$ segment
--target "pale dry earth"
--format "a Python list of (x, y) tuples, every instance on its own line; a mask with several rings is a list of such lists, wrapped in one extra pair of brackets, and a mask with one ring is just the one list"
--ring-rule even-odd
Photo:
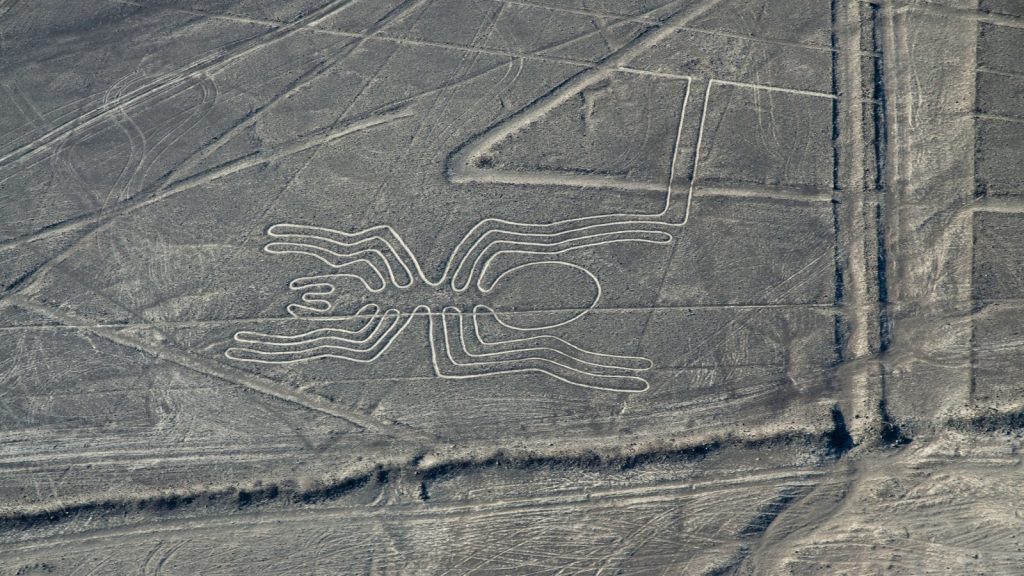
[(0, 574), (1024, 574), (1024, 472), (1019, 451), (1024, 421), (1024, 3), (1014, 0), (99, 0), (0, 0)]

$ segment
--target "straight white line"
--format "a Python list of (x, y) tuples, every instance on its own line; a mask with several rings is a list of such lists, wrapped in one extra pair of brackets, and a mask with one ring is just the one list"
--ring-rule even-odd
[(835, 94), (813, 91), (794, 89), (761, 84), (757, 84), (717, 79), (711, 79), (709, 82), (709, 87), (711, 83), (765, 90), (801, 95), (827, 98), (835, 100), (839, 98)]
[(824, 203), (830, 203), (833, 199), (831, 195), (825, 193), (778, 187), (756, 187), (742, 188), (738, 187), (726, 188), (714, 188), (709, 187), (700, 189), (699, 196), (704, 197), (718, 197), (741, 198)]
[(994, 114), (980, 113), (976, 113), (972, 115), (978, 119), (1014, 123), (1024, 123), (1024, 118), (1022, 118), (1007, 116)]
[(1024, 213), (1024, 198), (995, 198), (989, 197), (975, 203), (969, 208), (976, 212), (1020, 213)]
[[(689, 196), (692, 200), (694, 190), (698, 175), (700, 156), (711, 91), (714, 80), (710, 80), (706, 88), (704, 98), (696, 145), (694, 154), (693, 167), (689, 190)], [(687, 211), (687, 219), (689, 214)]]
[(665, 186), (656, 183), (628, 180), (616, 177), (565, 173), (565, 174), (542, 172), (526, 172), (502, 170), (475, 170), (464, 174), (455, 174), (449, 179), (455, 183), (495, 183), (521, 185), (602, 188), (606, 187), (629, 191), (664, 192)]
[(1015, 73), (1007, 71), (1002, 70), (998, 70), (986, 67), (978, 67), (976, 70), (977, 73), (996, 75), (1011, 78), (1024, 79), (1024, 74)]
[[(666, 188), (666, 207), (671, 204), (671, 198), (675, 176), (679, 150), (682, 137), (687, 108), (689, 103), (690, 95), (693, 84), (692, 78), (686, 77), (687, 83), (677, 128), (677, 133), (672, 152), (669, 176)], [(683, 222), (685, 222), (688, 218), (692, 202), (692, 193), (693, 187), (691, 182), (688, 190)]]
[[(39, 330), (56, 329), (71, 330), (95, 328), (100, 329), (119, 329), (135, 327), (191, 327), (207, 325), (220, 326), (250, 325), (255, 322), (271, 322), (302, 323), (319, 320), (321, 318), (307, 318), (299, 319), (289, 316), (274, 317), (212, 319), (96, 324), (33, 324), (0, 326), (0, 331)], [(773, 309), (811, 309), (828, 310), (836, 307), (831, 303), (788, 303), (752, 304), (690, 305), (644, 307), (597, 307), (590, 310), (591, 313), (618, 313), (633, 312), (706, 310), (710, 311), (735, 309), (744, 310)], [(501, 315), (555, 313), (564, 313), (576, 309), (549, 309), (537, 310), (503, 311)], [(369, 313), (342, 316), (324, 317), (325, 320), (336, 321), (340, 319), (373, 318)], [(436, 313), (416, 312), (406, 312), (401, 315), (420, 316), (425, 317)], [(1024, 205), (1022, 205), (1013, 212), (1024, 212)], [(978, 208), (978, 210), (999, 211), (993, 208)], [(475, 311), (462, 312), (467, 315), (477, 315)]]
[(903, 1), (885, 0), (858, 0), (863, 3), (876, 4), (887, 4), (895, 7), (897, 11), (903, 13), (913, 11), (928, 13), (936, 15), (950, 16), (1012, 28), (1024, 28), (1024, 19), (1018, 17), (990, 12), (984, 12), (973, 9), (939, 5), (931, 2), (923, 4), (915, 2), (911, 5)]
[(627, 66), (618, 66), (615, 70), (626, 73), (669, 79), (686, 80), (691, 81), (693, 76), (671, 73), (645, 70)]

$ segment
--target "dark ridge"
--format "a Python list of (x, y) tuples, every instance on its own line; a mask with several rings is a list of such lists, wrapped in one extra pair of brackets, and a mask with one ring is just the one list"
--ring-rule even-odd
[(817, 444), (822, 440), (821, 436), (792, 434), (751, 441), (716, 441), (701, 445), (682, 448), (658, 449), (631, 455), (604, 456), (594, 451), (568, 456), (524, 455), (512, 456), (500, 451), (481, 459), (465, 459), (448, 461), (416, 472), (428, 491), (430, 483), (466, 473), (488, 469), (539, 470), (543, 469), (610, 470), (626, 471), (654, 464), (668, 464), (698, 461), (724, 448), (735, 447), (746, 449), (757, 449), (798, 442)]
[(825, 434), (826, 445), (829, 455), (835, 458), (839, 458), (854, 447), (854, 441), (847, 427), (844, 416), (839, 406), (836, 405), (831, 408), (831, 414), (833, 422), (833, 429)]
[[(884, 195), (886, 178), (887, 132), (886, 116), (887, 104), (884, 77), (884, 51), (879, 37), (880, 23), (880, 6), (873, 3), (869, 5), (871, 21), (871, 40), (873, 53), (880, 56), (874, 56), (872, 97), (876, 104), (872, 108), (872, 115), (874, 130), (874, 151), (876, 168), (875, 175), (875, 190)], [(886, 238), (881, 197), (875, 211), (875, 221), (877, 240), (877, 274), (879, 310), (879, 331), (880, 335), (879, 352), (884, 353), (891, 347), (891, 325), (888, 308), (889, 300), (887, 280), (887, 257)]]
[[(969, 377), (968, 402), (973, 404), (977, 395), (978, 374), (977, 322), (972, 319), (969, 324), (970, 333), (968, 354), (969, 358)], [(977, 297), (977, 284), (973, 279), (978, 278), (977, 259), (973, 255), (970, 259), (971, 265), (970, 275), (971, 281), (971, 317), (979, 313), (984, 309), (986, 304)], [(978, 247), (978, 225), (972, 225), (971, 247)]]
[(260, 503), (270, 501), (276, 499), (279, 494), (279, 488), (275, 484), (268, 487), (251, 490), (239, 489), (237, 496), (237, 500), (238, 508), (244, 508), (256, 503)]
[(844, 269), (842, 263), (842, 257), (843, 255), (840, 234), (840, 227), (841, 223), (840, 214), (840, 208), (841, 202), (837, 200), (831, 200), (831, 206), (833, 219), (835, 248), (834, 253), (835, 266), (834, 279), (834, 302), (837, 306), (842, 303), (845, 291)]
[(846, 344), (847, 327), (843, 315), (836, 313), (833, 319), (833, 333), (834, 361), (833, 368), (838, 368), (845, 360), (844, 348)]
[(26, 576), (33, 573), (54, 573), (57, 567), (46, 562), (42, 562), (24, 566), (15, 572), (15, 576)]
[(197, 497), (194, 495), (182, 495), (173, 494), (152, 499), (139, 501), (137, 504), (139, 510), (149, 509), (161, 512), (168, 512), (173, 511), (179, 508), (191, 505), (195, 502)]
[(670, 463), (676, 461), (693, 461), (702, 459), (717, 450), (722, 446), (718, 443), (714, 442), (705, 445), (701, 445), (672, 452), (655, 452), (644, 454), (633, 455), (626, 458), (619, 466), (620, 470), (630, 470), (644, 465)]
[(590, 451), (570, 456), (510, 456), (500, 451), (482, 460), (469, 459), (449, 461), (420, 471), (418, 475), (427, 483), (457, 475), (472, 470), (499, 468), (521, 470), (560, 469), (581, 469), (590, 470), (614, 468), (622, 471), (629, 470), (646, 465), (693, 461), (701, 459), (723, 447), (720, 442), (713, 442), (708, 444), (672, 450), (659, 450), (626, 456), (603, 457), (598, 453)]
[(876, 204), (877, 259), (877, 271), (879, 314), (879, 351), (884, 354), (891, 346), (891, 321), (888, 308), (889, 300), (886, 269), (887, 265), (887, 258), (885, 234), (885, 226), (883, 221), (881, 204)]
[[(93, 519), (122, 518), (141, 512), (150, 512), (158, 515), (170, 515), (185, 510), (207, 510), (211, 508), (223, 511), (257, 508), (279, 502), (285, 505), (310, 505), (338, 499), (354, 491), (370, 486), (381, 486), (390, 483), (400, 468), (379, 466), (368, 472), (309, 489), (299, 489), (294, 483), (288, 482), (244, 489), (230, 488), (183, 494), (175, 493), (139, 499), (94, 501), (66, 506), (59, 509), (33, 512), (16, 512), (0, 516), (0, 532), (20, 531), (49, 526), (82, 517)], [(795, 434), (750, 441), (726, 441), (675, 449), (664, 449), (626, 456), (603, 456), (591, 450), (577, 455), (555, 456), (530, 455), (514, 457), (500, 451), (482, 460), (461, 460), (442, 463), (422, 470), (414, 470), (422, 462), (423, 454), (412, 458), (407, 466), (413, 469), (419, 481), (418, 497), (423, 501), (431, 500), (430, 483), (439, 479), (488, 468), (505, 468), (523, 470), (562, 468), (567, 469), (609, 469), (625, 471), (653, 464), (666, 464), (698, 461), (717, 451), (730, 446), (751, 449), (794, 443), (816, 444), (822, 440), (820, 436)], [(826, 434), (826, 448), (831, 455), (833, 451), (832, 432)]]
[[(975, 175), (975, 187), (974, 198), (979, 199), (985, 198), (988, 194), (988, 183), (986, 177)], [(976, 153), (976, 165), (978, 165), (980, 160), (980, 153)]]
[(740, 537), (746, 537), (761, 535), (787, 507), (805, 493), (806, 488), (802, 489), (794, 487), (787, 487), (782, 489), (779, 495), (759, 510), (755, 516), (740, 532)]
[[(840, 213), (840, 200), (832, 199), (831, 206), (833, 222), (834, 262), (834, 306), (840, 307), (843, 301), (845, 290), (844, 268), (843, 263), (844, 251), (842, 245), (840, 231), (841, 222)], [(834, 319), (833, 341), (835, 361), (837, 365), (844, 361), (844, 353), (845, 339), (843, 327), (843, 319), (841, 314), (835, 314)], [(838, 151), (836, 158), (836, 175), (838, 175)], [(838, 116), (833, 119), (835, 127), (837, 126)], [(834, 109), (836, 116), (838, 112), (834, 102)], [(838, 138), (838, 132), (835, 132), (834, 137)], [(840, 189), (837, 184), (834, 189)]]
[[(845, 292), (845, 285), (843, 259), (844, 255), (840, 234), (841, 221), (840, 212), (841, 201), (833, 199), (831, 203), (833, 222), (834, 264), (834, 306), (841, 307)], [(843, 325), (843, 319), (841, 314), (835, 314), (834, 319), (834, 326), (833, 337), (835, 361), (837, 365), (844, 362), (845, 335)], [(834, 128), (832, 136), (838, 140), (838, 108), (835, 100), (833, 106), (833, 122)], [(838, 180), (838, 145), (835, 150), (835, 189), (839, 191)], [(835, 77), (833, 73), (833, 92), (835, 92)], [(833, 53), (834, 60), (837, 53)]]
[(1006, 413), (993, 412), (969, 419), (951, 419), (946, 421), (946, 426), (955, 430), (990, 433), (1019, 434), (1024, 432), (1024, 412), (1012, 412)]
[(603, 467), (603, 460), (596, 452), (585, 452), (579, 455), (567, 456), (527, 456), (516, 458), (507, 455), (503, 452), (499, 451), (483, 460), (464, 459), (445, 462), (428, 468), (418, 473), (424, 482), (431, 482), (441, 478), (447, 478), (469, 470), (475, 470), (497, 468), (524, 470), (547, 468), (572, 468), (593, 469)]
[(880, 440), (885, 447), (895, 447), (905, 445), (911, 443), (913, 439), (904, 433), (899, 425), (893, 422), (887, 408), (887, 400), (883, 397), (879, 402), (879, 411), (881, 418), (881, 428), (879, 434)]
[(0, 531), (6, 532), (11, 531), (23, 531), (60, 522), (71, 519), (81, 514), (101, 513), (107, 515), (127, 515), (131, 507), (125, 503), (117, 503), (109, 501), (65, 506), (58, 510), (8, 515), (0, 519)]
[[(973, 195), (975, 199), (980, 199), (985, 198), (988, 194), (988, 179), (978, 173), (977, 166), (984, 166), (985, 160), (986, 139), (983, 132), (976, 129), (975, 134), (974, 159), (974, 179), (975, 187)], [(979, 83), (975, 81), (975, 112), (983, 112), (977, 104), (981, 100), (978, 96)], [(979, 28), (979, 42), (983, 34), (983, 28)]]
[(19, 531), (48, 526), (81, 517), (126, 517), (133, 513), (146, 512), (167, 515), (188, 508), (203, 509), (212, 507), (224, 510), (257, 507), (282, 499), (301, 504), (312, 504), (336, 499), (369, 484), (374, 480), (380, 481), (389, 477), (390, 471), (382, 468), (375, 471), (311, 489), (299, 490), (290, 484), (282, 485), (274, 484), (252, 489), (238, 489), (232, 488), (185, 494), (169, 494), (134, 500), (108, 500), (97, 502), (89, 502), (65, 506), (57, 510), (49, 510), (27, 513), (16, 513), (0, 516), (0, 532)]
[[(841, 191), (842, 187), (840, 183), (840, 154), (839, 145), (840, 133), (839, 126), (840, 114), (839, 99), (833, 99), (832, 106), (832, 119), (833, 127), (832, 131), (833, 147), (833, 167), (832, 174), (834, 191)], [(833, 72), (832, 93), (837, 95), (836, 77)], [(838, 51), (833, 51), (833, 69), (838, 57)]]
[(835, 225), (837, 245), (835, 253), (834, 290), (834, 304), (838, 306), (842, 304), (845, 289), (844, 272), (841, 260), (841, 249), (838, 242), (839, 230), (839, 223), (838, 212), (835, 207), (837, 203), (833, 203), (833, 211), (835, 215)]
[(880, 5), (874, 3), (870, 5), (872, 52), (877, 56), (874, 56), (872, 97), (875, 103), (872, 109), (872, 117), (874, 129), (874, 151), (876, 163), (875, 180), (875, 189), (879, 191), (884, 190), (887, 146), (887, 131), (886, 120), (887, 100), (884, 79), (884, 54), (879, 36)]
[[(969, 381), (968, 398), (969, 402), (973, 403), (977, 393), (977, 366), (978, 362), (977, 355), (977, 351), (975, 322), (972, 321), (970, 325), (969, 352)], [(973, 258), (972, 265), (973, 267)]]
[(336, 499), (345, 495), (353, 491), (366, 486), (377, 476), (377, 472), (373, 472), (352, 477), (324, 486), (304, 491), (296, 494), (294, 500), (306, 504), (319, 503)]
[[(832, 49), (831, 56), (831, 91), (834, 96), (839, 96), (838, 61), (840, 53), (836, 31), (837, 19), (837, 9), (836, 0), (830, 0), (830, 44)], [(840, 117), (839, 98), (832, 100), (832, 130), (833, 152), (833, 190), (837, 191), (841, 190), (840, 179)]]
[(409, 467), (418, 467), (426, 456), (426, 452), (419, 452), (410, 459), (408, 463)]
[(159, 514), (171, 513), (181, 508), (199, 504), (204, 506), (223, 502), (235, 496), (234, 489), (225, 491), (213, 491), (201, 494), (171, 494), (135, 500), (108, 500), (75, 504), (61, 507), (57, 510), (49, 510), (27, 513), (17, 513), (0, 516), (0, 532), (27, 530), (63, 522), (81, 516), (101, 516), (105, 517), (120, 516), (124, 517), (137, 512), (150, 511)]

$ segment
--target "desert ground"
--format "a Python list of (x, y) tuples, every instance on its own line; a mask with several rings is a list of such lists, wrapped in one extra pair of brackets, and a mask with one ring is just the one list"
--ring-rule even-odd
[(457, 574), (662, 574), (709, 575), (1024, 574), (1024, 463), (1024, 3), (1016, 0), (0, 0), (0, 575)]

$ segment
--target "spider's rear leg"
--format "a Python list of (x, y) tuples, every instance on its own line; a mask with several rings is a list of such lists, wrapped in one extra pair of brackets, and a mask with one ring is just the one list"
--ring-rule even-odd
[[(467, 333), (465, 340), (470, 347), (479, 343), (481, 352), (505, 350), (544, 349), (548, 350), (557, 357), (565, 358), (584, 366), (612, 371), (639, 372), (653, 368), (653, 362), (644, 357), (593, 352), (579, 347), (562, 338), (547, 334), (538, 334), (533, 330), (526, 331), (510, 327), (499, 320), (495, 311), (485, 305), (479, 305), (474, 308), (472, 321), (462, 323), (464, 329), (470, 325), (472, 329), (472, 334)], [(491, 338), (484, 337), (485, 323), (487, 332), (492, 334)]]
[(357, 362), (371, 362), (383, 354), (409, 323), (410, 317), (393, 308), (382, 313), (377, 305), (367, 305), (355, 315), (347, 319), (352, 327), (339, 327), (321, 328), (293, 335), (282, 335), (243, 331), (235, 334), (234, 340), (244, 346), (229, 348), (225, 353), (227, 357), (236, 360), (262, 363), (285, 364), (320, 358), (331, 357)]
[(559, 349), (536, 342), (529, 343), (509, 341), (499, 343), (482, 341), (470, 330), (462, 318), (465, 313), (449, 306), (443, 312), (430, 314), (429, 328), (434, 367), (438, 375), (446, 378), (463, 379), (495, 375), (528, 372), (544, 373), (564, 382), (580, 387), (619, 392), (641, 392), (647, 390), (649, 386), (646, 380), (636, 375), (640, 369), (594, 363), (581, 360), (570, 344)]

